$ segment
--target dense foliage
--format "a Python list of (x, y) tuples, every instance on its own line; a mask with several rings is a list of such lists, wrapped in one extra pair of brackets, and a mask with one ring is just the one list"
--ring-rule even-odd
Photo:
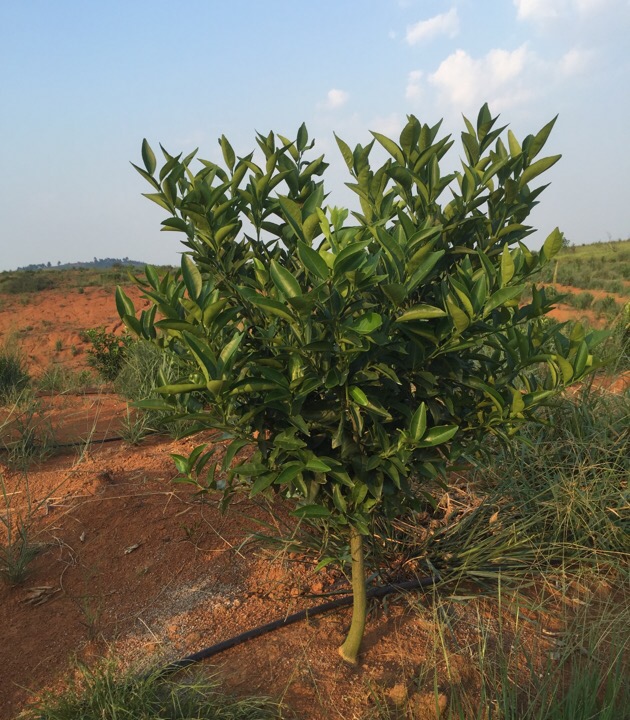
[[(184, 158), (165, 153), (161, 170), (146, 140), (142, 148), (144, 168), (136, 167), (154, 189), (146, 196), (169, 212), (163, 228), (184, 233), (181, 270), (160, 275), (149, 266), (138, 282), (155, 305), (137, 317), (133, 304), (120, 288), (117, 292), (118, 311), (129, 329), (177, 356), (186, 374), (161, 389), (165, 401), (146, 404), (195, 421), (199, 428), (220, 428), (231, 441), (223, 466), (228, 477), (217, 475), (211, 452), (200, 446), (188, 459), (178, 458), (181, 471), (222, 491), (226, 500), (243, 484), (252, 495), (277, 492), (297, 502), (296, 516), (328, 519), (347, 529), (352, 551), (356, 616), (342, 655), (355, 661), (364, 623), (363, 542), (376, 515), (396, 516), (431, 500), (426, 484), (444, 481), (447, 466), (482, 449), (489, 435), (505, 441), (566, 383), (578, 380), (594, 367), (590, 346), (600, 338), (577, 327), (567, 339), (555, 324), (541, 322), (552, 303), (543, 290), (532, 285), (530, 301), (519, 303), (533, 276), (562, 248), (563, 236), (556, 228), (535, 255), (522, 242), (533, 230), (524, 223), (544, 187), (529, 187), (559, 156), (538, 158), (555, 121), (520, 143), (509, 130), (506, 138), (484, 105), (475, 125), (465, 119), (462, 170), (443, 176), (439, 163), (454, 143), (411, 115), (397, 142), (375, 132), (371, 143), (352, 149), (337, 139), (360, 204), (360, 213), (327, 206), (323, 183), (324, 159), (306, 157), (313, 145), (303, 124), (293, 142), (280, 135), (256, 136), (263, 159), (237, 156), (224, 135), (220, 141), (225, 167), (204, 159), (197, 173), (191, 169), (195, 152)], [(391, 156), (374, 170), (369, 163), (375, 140)], [(253, 442), (255, 450), (247, 460), (230, 467), (238, 450)]]

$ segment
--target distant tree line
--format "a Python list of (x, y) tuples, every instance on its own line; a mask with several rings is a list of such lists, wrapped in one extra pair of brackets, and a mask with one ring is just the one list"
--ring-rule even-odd
[(53, 266), (50, 261), (45, 263), (31, 264), (16, 269), (19, 271), (31, 271), (51, 269), (65, 270), (66, 269), (78, 269), (82, 268), (89, 269), (107, 269), (118, 266), (135, 266), (144, 267), (147, 263), (139, 261), (131, 260), (127, 257), (121, 258), (103, 258), (99, 259), (94, 257), (93, 261), (64, 263), (58, 262)]

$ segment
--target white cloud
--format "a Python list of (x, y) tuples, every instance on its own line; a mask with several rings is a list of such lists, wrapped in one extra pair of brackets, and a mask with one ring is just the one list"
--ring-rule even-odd
[(577, 15), (583, 17), (591, 16), (602, 11), (618, 0), (513, 0), (517, 10), (517, 16), (519, 20), (529, 20), (540, 23), (569, 15)]
[(580, 74), (586, 70), (593, 56), (593, 52), (573, 48), (564, 54), (561, 58), (558, 64), (560, 75), (566, 77)]
[(450, 38), (456, 36), (459, 30), (459, 19), (456, 8), (452, 8), (447, 13), (439, 14), (429, 19), (421, 21), (413, 25), (407, 27), (406, 40), (408, 44), (414, 45), (420, 42), (434, 37), (438, 35), (448, 35)]
[(349, 94), (342, 90), (334, 88), (328, 91), (325, 103), (323, 105), (324, 108), (332, 110), (332, 109), (336, 109), (342, 106), (347, 102), (349, 98)]
[(474, 108), (487, 101), (497, 110), (520, 103), (531, 97), (531, 92), (524, 83), (521, 77), (526, 66), (536, 64), (537, 60), (528, 50), (525, 44), (515, 50), (493, 49), (481, 58), (473, 58), (466, 52), (460, 49), (446, 58), (428, 79), (431, 84), (437, 88), (440, 100), (464, 110)]
[(558, 17), (566, 4), (566, 0), (514, 0), (514, 3), (517, 8), (517, 15), (518, 19), (523, 20), (544, 21)]
[(405, 94), (406, 99), (413, 101), (418, 100), (422, 94), (422, 87), (421, 83), (423, 76), (423, 72), (420, 70), (415, 70), (410, 72), (408, 76)]

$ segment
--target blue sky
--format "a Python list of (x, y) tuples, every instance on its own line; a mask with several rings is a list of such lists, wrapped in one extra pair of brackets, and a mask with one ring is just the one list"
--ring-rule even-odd
[[(547, 175), (552, 182), (530, 220), (540, 231), (530, 243), (536, 247), (557, 224), (575, 244), (630, 236), (630, 203), (628, 199), (630, 104), (630, 0), (267, 0), (164, 2), (160, 0), (0, 0), (0, 136), (3, 140), (0, 182), (0, 270), (41, 262), (88, 260), (97, 257), (127, 257), (154, 263), (178, 263), (179, 244), (176, 233), (159, 233), (163, 212), (140, 195), (147, 189), (128, 161), (139, 162), (143, 136), (156, 148), (160, 141), (172, 154), (200, 147), (200, 156), (217, 160), (221, 157), (217, 139), (224, 132), (240, 156), (255, 148), (255, 130), (294, 136), (302, 120), (331, 165), (327, 182), (331, 204), (353, 204), (352, 196), (342, 185), (347, 179), (333, 136), (333, 130), (351, 144), (369, 141), (369, 129), (397, 137), (409, 112), (432, 124), (443, 117), (445, 130), (460, 135), (462, 112), (473, 119), (484, 100), (519, 137), (538, 130), (558, 112), (560, 116), (548, 145), (548, 154), (563, 153), (563, 158)], [(451, 153), (445, 173), (458, 164), (457, 153)]]

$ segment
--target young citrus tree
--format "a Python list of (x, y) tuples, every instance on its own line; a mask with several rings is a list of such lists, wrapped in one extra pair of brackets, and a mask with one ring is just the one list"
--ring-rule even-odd
[[(534, 416), (537, 407), (594, 366), (588, 338), (579, 327), (568, 340), (542, 318), (552, 307), (543, 290), (531, 285), (531, 301), (521, 302), (531, 277), (561, 249), (563, 236), (556, 228), (536, 255), (521, 242), (533, 231), (525, 222), (543, 188), (531, 184), (560, 157), (538, 157), (555, 121), (520, 143), (509, 130), (506, 145), (486, 105), (474, 125), (465, 119), (462, 170), (443, 176), (439, 162), (453, 144), (448, 137), (438, 138), (439, 124), (431, 127), (410, 116), (398, 142), (374, 132), (372, 143), (352, 149), (337, 139), (360, 204), (360, 213), (326, 206), (322, 176), (327, 166), (322, 157), (306, 158), (313, 145), (303, 124), (294, 142), (280, 135), (256, 136), (264, 161), (254, 161), (254, 153), (238, 158), (224, 135), (220, 141), (225, 167), (203, 159), (196, 173), (191, 169), (195, 152), (184, 158), (164, 152), (165, 161), (160, 170), (148, 142), (142, 142), (143, 167), (136, 168), (154, 189), (146, 196), (168, 211), (162, 228), (184, 234), (181, 270), (159, 277), (150, 265), (138, 281), (154, 306), (139, 314), (120, 288), (117, 292), (118, 311), (129, 329), (178, 357), (182, 373), (177, 380), (159, 389), (165, 400), (145, 403), (195, 422), (197, 428), (219, 428), (230, 441), (223, 465), (228, 477), (218, 481), (211, 451), (200, 445), (189, 458), (175, 457), (180, 471), (211, 488), (223, 489), (224, 503), (243, 485), (251, 495), (278, 493), (295, 503), (294, 515), (308, 520), (325, 518), (346, 531), (351, 551), (354, 603), (350, 633), (339, 651), (346, 660), (356, 663), (366, 618), (364, 551), (374, 517), (405, 514), (428, 500), (427, 483), (443, 482), (449, 464), (476, 452), (493, 436), (505, 441)], [(376, 139), (390, 157), (373, 170), (369, 157)], [(248, 444), (255, 447), (248, 459), (233, 465), (236, 453)]]

